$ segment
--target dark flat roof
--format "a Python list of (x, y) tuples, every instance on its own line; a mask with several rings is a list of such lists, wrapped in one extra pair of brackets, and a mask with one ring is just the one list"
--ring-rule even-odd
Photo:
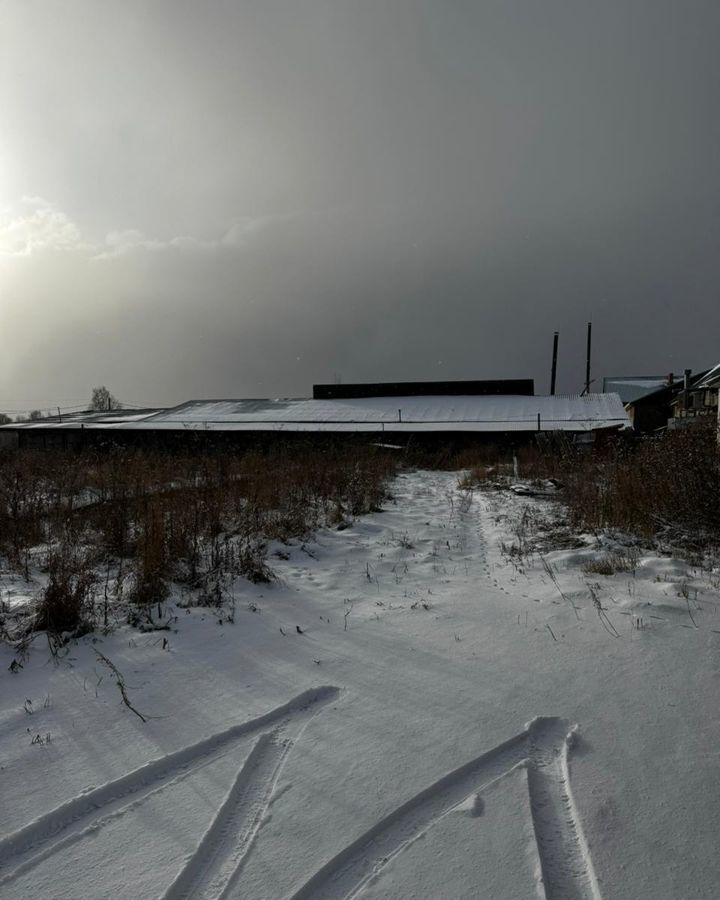
[(474, 380), (452, 381), (367, 383), (343, 384), (313, 384), (313, 399), (341, 399), (422, 396), (468, 396), (501, 395), (534, 396), (534, 379), (508, 379), (506, 380)]

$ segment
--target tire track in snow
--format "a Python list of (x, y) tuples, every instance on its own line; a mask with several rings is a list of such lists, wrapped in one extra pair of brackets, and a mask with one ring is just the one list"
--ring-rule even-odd
[(219, 732), (197, 743), (152, 761), (117, 779), (73, 798), (60, 806), (0, 840), (0, 886), (12, 881), (58, 851), (81, 839), (136, 806), (150, 795), (185, 777), (193, 770), (222, 755), (235, 743), (270, 726), (282, 726), (293, 720), (311, 718), (318, 708), (335, 699), (340, 691), (332, 686), (323, 686), (302, 692), (290, 701), (263, 715)]
[(535, 836), (540, 859), (545, 897), (549, 900), (600, 900), (600, 892), (588, 848), (570, 789), (568, 759), (574, 734), (562, 719), (547, 718), (534, 721), (529, 733), (528, 789)]
[(283, 740), (279, 731), (273, 731), (260, 737), (240, 771), (226, 798), (192, 856), (164, 895), (162, 900), (197, 900), (225, 898), (237, 879), (259, 829), (284, 762), (292, 745), (291, 741)]
[(316, 874), (291, 896), (291, 900), (349, 900), (357, 895), (389, 862), (422, 836), (439, 820), (480, 787), (486, 787), (526, 761), (528, 732), (524, 731), (490, 751), (476, 758), (445, 776), (392, 812), (325, 864)]
[(541, 864), (545, 900), (602, 900), (588, 850), (570, 793), (567, 760), (571, 734), (565, 721), (556, 717), (534, 719), (524, 731), (445, 776), (388, 815), (330, 860), (298, 890), (288, 900), (352, 900), (397, 856), (425, 834), (447, 814), (474, 793), (480, 793), (519, 766), (527, 766), (531, 810)]

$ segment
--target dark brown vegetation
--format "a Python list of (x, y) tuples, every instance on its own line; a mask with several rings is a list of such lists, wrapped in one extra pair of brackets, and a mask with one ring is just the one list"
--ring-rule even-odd
[[(162, 603), (173, 585), (180, 586), (198, 603), (220, 605), (237, 577), (260, 583), (272, 579), (266, 551), (268, 541), (308, 538), (317, 527), (342, 525), (346, 519), (379, 509), (397, 464), (470, 470), (460, 486), (506, 484), (514, 479), (513, 453), (506, 446), (482, 449), (386, 450), (375, 446), (326, 444), (236, 452), (225, 450), (178, 454), (124, 448), (99, 452), (9, 451), (0, 452), (0, 555), (29, 580), (36, 567), (45, 571), (45, 585), (27, 629), (76, 634), (109, 623), (109, 610), (125, 609), (130, 620), (143, 627), (162, 627)], [(714, 427), (707, 425), (637, 441), (619, 438), (598, 449), (580, 449), (561, 439), (544, 446), (519, 448), (515, 454), (522, 481), (552, 477), (560, 481), (570, 527), (577, 530), (617, 528), (699, 554), (720, 545), (720, 456)], [(614, 570), (633, 566), (603, 559), (597, 564)]]
[(28, 628), (75, 634), (108, 622), (108, 605), (123, 596), (133, 621), (157, 627), (153, 612), (167, 595), (171, 582), (187, 586), (201, 603), (221, 603), (229, 583), (238, 576), (259, 583), (273, 578), (266, 560), (267, 541), (308, 537), (318, 526), (339, 524), (347, 518), (379, 509), (395, 464), (393, 457), (377, 447), (328, 447), (277, 448), (268, 452), (172, 454), (134, 450), (76, 453), (12, 451), (0, 452), (0, 554), (29, 579), (35, 565), (43, 569), (48, 580)]
[[(720, 545), (720, 456), (715, 423), (709, 422), (655, 437), (636, 440), (619, 438), (598, 449), (580, 449), (562, 442), (543, 449), (527, 447), (517, 452), (519, 472), (522, 479), (557, 478), (564, 488), (559, 495), (567, 505), (570, 523), (574, 528), (594, 531), (603, 528), (619, 528), (648, 540), (659, 540), (697, 552)], [(472, 481), (476, 484), (494, 481), (498, 473), (512, 479), (513, 467), (506, 455), (504, 460), (494, 459), (472, 467)]]
[(643, 440), (636, 444), (620, 442), (609, 446), (603, 453), (572, 459), (563, 478), (573, 524), (590, 528), (617, 527), (650, 539), (660, 538), (697, 550), (720, 543), (720, 451), (713, 422), (667, 433), (660, 437)]

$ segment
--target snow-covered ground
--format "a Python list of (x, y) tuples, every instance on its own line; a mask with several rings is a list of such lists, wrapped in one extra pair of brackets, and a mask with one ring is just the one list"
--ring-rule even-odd
[[(601, 539), (567, 540), (568, 549), (527, 552), (553, 508), (551, 501), (499, 492), (458, 493), (456, 473), (404, 473), (393, 485), (394, 503), (342, 531), (322, 531), (312, 543), (276, 546), (270, 560), (279, 580), (270, 586), (239, 585), (235, 612), (179, 608), (170, 632), (141, 633), (128, 627), (74, 643), (56, 663), (39, 637), (18, 669), (7, 646), (0, 651), (0, 897), (5, 898), (240, 898), (244, 900), (374, 898), (593, 898), (713, 898), (720, 896), (719, 803), (720, 576)], [(636, 567), (609, 577), (583, 570), (608, 553)], [(97, 650), (122, 673), (130, 703), (149, 720), (145, 723), (123, 704), (116, 678)], [(21, 597), (22, 583), (3, 578), (6, 599)]]

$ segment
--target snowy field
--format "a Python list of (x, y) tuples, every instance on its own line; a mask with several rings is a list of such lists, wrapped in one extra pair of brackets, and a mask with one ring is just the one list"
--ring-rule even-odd
[[(269, 560), (279, 580), (268, 586), (238, 585), (235, 612), (179, 607), (170, 632), (141, 633), (126, 626), (108, 636), (82, 639), (54, 662), (41, 635), (19, 669), (6, 645), (0, 651), (0, 898), (218, 898), (320, 900), (579, 898), (614, 900), (712, 898), (720, 897), (719, 786), (720, 574), (588, 536), (554, 550), (542, 523), (553, 518), (554, 502), (502, 492), (459, 493), (457, 472), (400, 475), (384, 512), (362, 518), (344, 531), (320, 531), (313, 542), (274, 546)], [(7, 603), (23, 602), (23, 582), (4, 572), (0, 588)], [(122, 703), (116, 677), (95, 651), (100, 651), (122, 674), (130, 701), (147, 723)], [(608, 576), (588, 571), (603, 558), (625, 561), (629, 570)]]

